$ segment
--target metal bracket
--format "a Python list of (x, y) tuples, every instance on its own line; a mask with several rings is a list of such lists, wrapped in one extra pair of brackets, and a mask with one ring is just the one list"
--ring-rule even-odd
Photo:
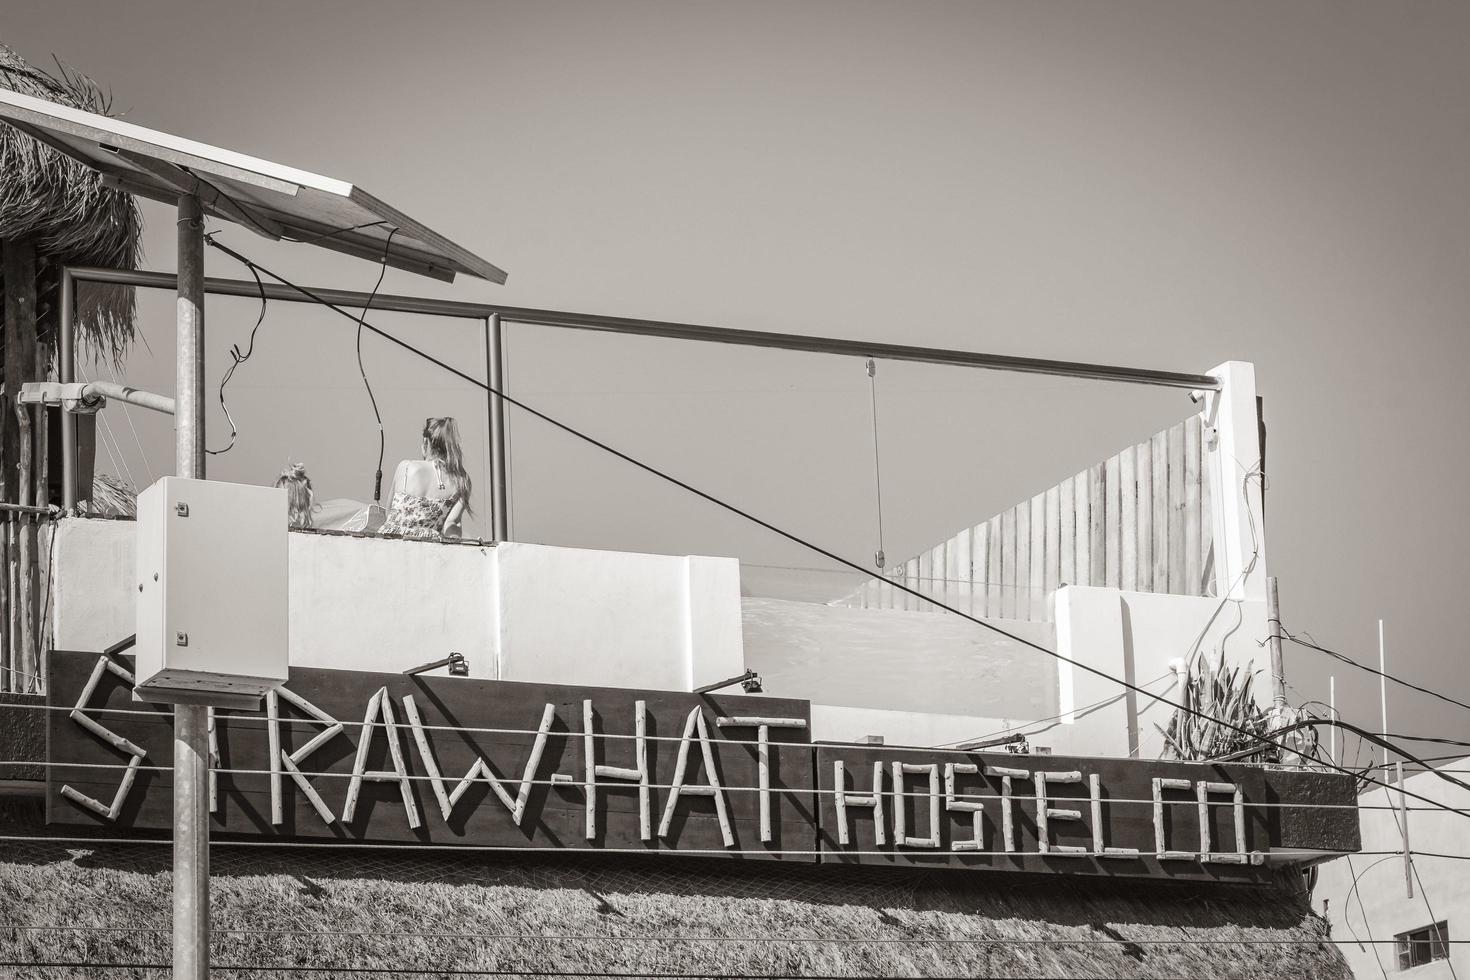
[(82, 414), (94, 414), (105, 405), (106, 399), (94, 393), (85, 393), (85, 383), (64, 383), (49, 381), (36, 382), (26, 382), (22, 384), (18, 400), (21, 405), (42, 405), (48, 407), (62, 407), (65, 411)]

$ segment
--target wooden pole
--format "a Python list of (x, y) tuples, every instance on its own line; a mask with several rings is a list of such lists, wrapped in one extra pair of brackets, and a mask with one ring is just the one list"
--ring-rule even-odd
[[(15, 597), (13, 610), (19, 625), (17, 647), (13, 652), (17, 668), (26, 675), (23, 686), (25, 691), (34, 691), (37, 678), (33, 662), (35, 619), (34, 596), (36, 527), (30, 515), (18, 514), (15, 520), (18, 531), (18, 591)], [(32, 505), (32, 429), (29, 408), (17, 402), (14, 406), (19, 431), (18, 502), (23, 507)]]
[[(208, 708), (201, 705), (175, 705), (174, 745), (173, 854), (173, 975), (176, 980), (206, 980), (209, 974), (209, 882)], [(176, 384), (176, 475), (192, 479), (205, 479), (204, 420), (204, 249), (202, 212), (197, 197), (187, 196), (179, 198), (177, 227), (178, 261)]]
[[(42, 598), (48, 595), (47, 584), (50, 573), (49, 562), (49, 548), (42, 546), (40, 525), (34, 517), (30, 522), (36, 550), (35, 565), (36, 624), (32, 660), (35, 665), (35, 691), (43, 690), (45, 672), (44, 665), (47, 637), (46, 619), (48, 611)], [(36, 456), (34, 468), (35, 490), (33, 503), (44, 508), (51, 503), (49, 487), (49, 424), (48, 409), (41, 404), (34, 407)], [(38, 342), (36, 350), (36, 378), (43, 381), (49, 377), (49, 359), (45, 345)], [(54, 535), (55, 529), (53, 525), (48, 532)]]
[(11, 642), (9, 625), (11, 621), (10, 612), (9, 564), (10, 560), (10, 529), (14, 515), (0, 512), (0, 692), (7, 693), (22, 689), (17, 684), (19, 677), (13, 671), (14, 663), (12, 658), (13, 646)]
[[(18, 394), (23, 383), (34, 379), (37, 335), (36, 254), (32, 241), (11, 239), (1, 244), (5, 289), (5, 376), (6, 396), (4, 500), (29, 506), (32, 500), (32, 428), (29, 409), (19, 404)], [(34, 691), (37, 671), (31, 663), (34, 646), (35, 525), (26, 517), (12, 519), (11, 582), (10, 610), (11, 626), (11, 668), (24, 672), (17, 688)]]

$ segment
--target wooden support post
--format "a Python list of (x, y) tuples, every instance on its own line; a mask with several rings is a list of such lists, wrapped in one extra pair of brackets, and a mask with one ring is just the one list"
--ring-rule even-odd
[[(3, 417), (3, 445), (0, 450), (4, 465), (3, 500), (30, 505), (33, 498), (33, 435), (29, 410), (17, 401), (22, 383), (34, 380), (37, 336), (36, 255), (33, 243), (26, 239), (6, 239), (0, 246), (0, 262), (5, 286), (4, 309), (5, 410)], [(9, 525), (9, 563), (10, 665), (17, 690), (36, 690), (38, 670), (33, 662), (36, 641), (34, 637), (35, 525), (28, 517), (11, 517)]]

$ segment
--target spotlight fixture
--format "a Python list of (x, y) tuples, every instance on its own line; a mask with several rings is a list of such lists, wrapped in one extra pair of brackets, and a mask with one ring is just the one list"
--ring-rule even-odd
[(754, 671), (747, 669), (743, 674), (697, 688), (693, 693), (700, 694), (706, 694), (732, 686), (738, 683), (746, 693), (759, 693), (763, 690), (761, 677)]
[(405, 670), (403, 674), (411, 676), (422, 674), (443, 667), (448, 667), (449, 676), (463, 677), (469, 674), (468, 664), (464, 656), (457, 652), (451, 652), (447, 657)]

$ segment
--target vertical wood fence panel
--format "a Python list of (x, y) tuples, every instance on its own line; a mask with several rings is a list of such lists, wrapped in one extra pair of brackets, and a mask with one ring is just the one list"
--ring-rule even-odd
[[(1215, 585), (1207, 447), (1200, 418), (1197, 414), (1092, 466), (892, 569), (893, 577), (963, 610), (993, 618), (1046, 621), (1053, 619), (1053, 593), (1062, 584), (1092, 585), (1140, 591), (1192, 595), (1213, 595)], [(935, 611), (934, 606), (866, 585), (839, 604)]]

